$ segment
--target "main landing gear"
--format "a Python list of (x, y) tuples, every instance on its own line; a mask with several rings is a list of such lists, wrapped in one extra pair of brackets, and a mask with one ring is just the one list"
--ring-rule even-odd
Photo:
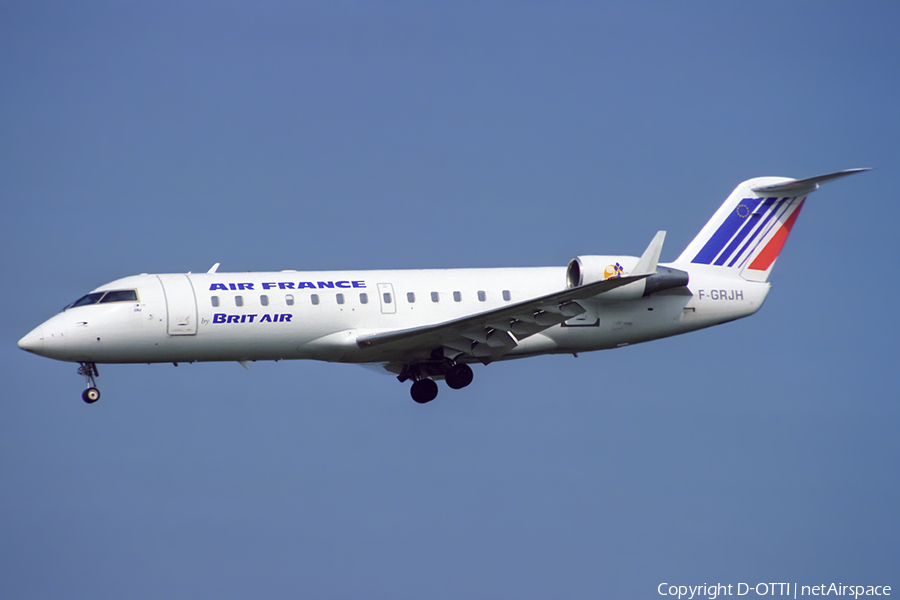
[(448, 386), (452, 389), (461, 389), (469, 385), (473, 380), (474, 375), (472, 369), (466, 364), (455, 364), (449, 369), (445, 375), (445, 379)]
[(96, 385), (95, 379), (99, 374), (95, 363), (88, 362), (79, 364), (81, 365), (78, 369), (78, 374), (85, 376), (87, 387), (82, 394), (82, 398), (87, 404), (92, 404), (98, 401), (100, 397), (100, 392)]
[(433, 400), (438, 395), (438, 387), (436, 382), (433, 379), (425, 378), (416, 381), (412, 384), (410, 392), (413, 400), (420, 404), (424, 404)]
[[(415, 365), (405, 369), (399, 378), (403, 381), (410, 378), (415, 379), (411, 387), (410, 392), (412, 399), (419, 404), (425, 404), (435, 399), (438, 393), (438, 385), (430, 376), (432, 370), (424, 365)], [(467, 386), (472, 382), (474, 375), (472, 369), (467, 364), (453, 363), (443, 374), (447, 385), (452, 389), (461, 389)]]

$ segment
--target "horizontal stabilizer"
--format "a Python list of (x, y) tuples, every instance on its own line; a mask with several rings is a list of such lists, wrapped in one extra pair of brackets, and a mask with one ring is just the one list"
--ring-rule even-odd
[(765, 185), (751, 188), (754, 192), (762, 194), (775, 193), (784, 193), (796, 196), (804, 195), (817, 190), (820, 184), (854, 174), (871, 170), (870, 168), (856, 168), (810, 178), (769, 185)]

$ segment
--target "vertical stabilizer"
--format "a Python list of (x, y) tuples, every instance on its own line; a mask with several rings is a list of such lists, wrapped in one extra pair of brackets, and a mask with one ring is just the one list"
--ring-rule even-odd
[(817, 189), (820, 183), (868, 169), (855, 169), (802, 180), (777, 177), (756, 178), (743, 182), (736, 188), (680, 256), (676, 262), (710, 265), (734, 270), (747, 280), (765, 282), (802, 208), (807, 194)]

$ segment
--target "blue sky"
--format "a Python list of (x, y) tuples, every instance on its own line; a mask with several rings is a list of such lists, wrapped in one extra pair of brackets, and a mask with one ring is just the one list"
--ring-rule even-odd
[[(658, 584), (789, 582), (898, 586), (898, 437), (896, 225), (899, 143), (897, 6), (887, 3), (486, 3), (5, 3), (0, 3), (0, 263), (3, 272), (2, 377), (9, 386), (0, 407), (0, 582), (9, 598), (60, 598), (538, 598), (655, 597)], [(639, 254), (659, 228), (669, 231), (662, 259), (673, 260), (739, 181), (760, 175), (806, 177), (864, 165), (875, 171), (829, 184), (810, 198), (775, 268), (767, 305), (752, 319), (649, 344), (573, 357), (545, 357), (477, 368), (474, 385), (422, 407), (410, 401), (407, 386), (359, 367), (306, 362), (284, 363), (100, 366), (101, 403), (85, 406), (75, 367), (20, 352), (15, 341), (72, 300), (107, 281), (142, 272), (228, 271), (565, 265), (576, 254)]]

